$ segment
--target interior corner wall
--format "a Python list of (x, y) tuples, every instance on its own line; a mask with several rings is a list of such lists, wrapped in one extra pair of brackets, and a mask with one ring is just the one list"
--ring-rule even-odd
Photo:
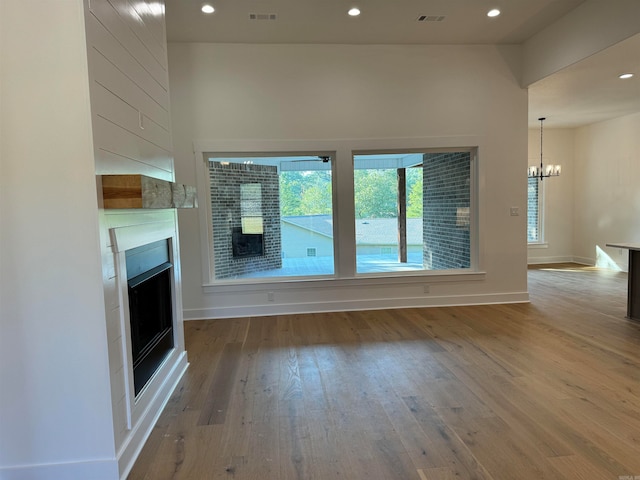
[(575, 129), (575, 144), (576, 170), (574, 176), (575, 185), (580, 187), (574, 191), (574, 251), (576, 256), (604, 266), (617, 266), (626, 271), (628, 266), (628, 258), (627, 251), (606, 247), (605, 243), (628, 242), (640, 242), (640, 190), (637, 185), (640, 173), (640, 113), (637, 113)]
[[(196, 163), (203, 159), (194, 159), (194, 141), (212, 141), (374, 139), (381, 146), (385, 139), (466, 137), (477, 139), (470, 143), (482, 144), (478, 154), (479, 196), (479, 268), (486, 273), (484, 281), (435, 284), (428, 299), (422, 290), (409, 300), (400, 288), (385, 287), (383, 296), (391, 305), (428, 304), (439, 299), (458, 304), (526, 296), (526, 215), (510, 216), (510, 206), (526, 210), (527, 105), (529, 96), (519, 83), (519, 47), (465, 46), (268, 45), (175, 43), (169, 45), (169, 68), (176, 181), (189, 184), (196, 182)], [(239, 315), (246, 306), (273, 312), (287, 304), (293, 309), (322, 299), (328, 307), (333, 300), (355, 295), (368, 305), (366, 295), (380, 297), (380, 290), (326, 288), (276, 292), (276, 302), (267, 303), (266, 295), (245, 290), (236, 294), (214, 294), (203, 287), (207, 258), (202, 258), (200, 225), (197, 212), (180, 212), (179, 219), (183, 273), (183, 298), (185, 319), (211, 317), (217, 308), (236, 307)], [(335, 158), (338, 172), (342, 171), (352, 158)], [(336, 178), (338, 194), (345, 180), (338, 174)]]
[(1, 0), (0, 5), (0, 129), (2, 133), (0, 188), (0, 405), (0, 479), (31, 479), (36, 480), (81, 478), (99, 480), (111, 480), (118, 477), (113, 436), (96, 191), (91, 130), (87, 61), (82, 0), (47, 2), (26, 2), (22, 0)]
[[(543, 159), (545, 164), (560, 164), (562, 168), (561, 176), (544, 179), (539, 186), (543, 196), (542, 218), (543, 243), (539, 245), (529, 245), (528, 250), (528, 263), (532, 264), (566, 262), (577, 260), (574, 256), (573, 236), (574, 228), (573, 222), (574, 214), (574, 178), (576, 171), (574, 155), (575, 129), (567, 128), (554, 129), (545, 127), (543, 131)], [(529, 165), (539, 165), (540, 159), (540, 128), (529, 129), (528, 156)], [(586, 264), (590, 261), (582, 259)]]

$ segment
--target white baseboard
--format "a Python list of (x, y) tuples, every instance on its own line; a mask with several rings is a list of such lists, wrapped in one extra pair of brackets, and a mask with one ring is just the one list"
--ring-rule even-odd
[(542, 264), (559, 263), (570, 263), (575, 261), (573, 256), (550, 256), (546, 257), (538, 256), (533, 257), (528, 257), (528, 265)]
[(568, 256), (555, 256), (551, 257), (528, 257), (528, 265), (546, 264), (561, 263), (575, 263), (592, 266), (595, 265), (595, 261), (596, 260), (584, 257)]
[(4, 468), (0, 468), (0, 478), (3, 480), (50, 480), (54, 479), (79, 480), (113, 480), (118, 478), (118, 465), (116, 459), (111, 459), (77, 462), (39, 465), (32, 465)]
[(576, 263), (589, 266), (593, 266), (596, 264), (595, 259), (583, 257), (573, 257), (573, 262)]
[(7, 480), (125, 480), (159, 417), (188, 366), (186, 352), (182, 352), (176, 358), (164, 380), (141, 417), (132, 430), (127, 440), (118, 454), (117, 458), (77, 462), (9, 467), (0, 467), (0, 479)]
[(364, 300), (337, 301), (262, 305), (223, 307), (215, 307), (200, 309), (187, 309), (183, 311), (184, 321), (193, 320), (255, 316), (315, 313), (345, 311), (353, 311), (402, 308), (484, 305), (488, 304), (521, 303), (529, 302), (528, 292), (516, 292), (516, 293), (439, 296), (392, 299)]

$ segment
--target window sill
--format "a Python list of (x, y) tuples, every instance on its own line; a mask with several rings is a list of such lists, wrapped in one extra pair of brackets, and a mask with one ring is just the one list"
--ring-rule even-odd
[(528, 249), (546, 249), (549, 247), (548, 243), (540, 242), (542, 243), (528, 243)]
[(212, 284), (203, 284), (203, 293), (217, 294), (237, 291), (240, 287), (243, 291), (259, 292), (273, 289), (275, 285), (285, 287), (289, 289), (308, 289), (311, 285), (315, 288), (340, 288), (352, 286), (381, 285), (398, 285), (429, 284), (476, 281), (485, 281), (487, 272), (477, 271), (471, 272), (457, 272), (434, 274), (388, 276), (360, 276), (352, 278), (307, 278), (301, 277), (286, 279), (265, 278), (261, 280), (253, 279), (249, 282), (246, 280)]

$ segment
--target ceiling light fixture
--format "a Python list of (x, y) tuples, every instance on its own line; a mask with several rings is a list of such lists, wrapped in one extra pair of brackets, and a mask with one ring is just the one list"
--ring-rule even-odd
[(208, 4), (206, 4), (201, 7), (201, 11), (206, 14), (209, 14), (214, 13), (215, 10), (214, 7)]
[(499, 9), (491, 9), (487, 14), (488, 17), (495, 17), (499, 16), (501, 12), (500, 11)]
[(351, 16), (356, 16), (360, 15), (361, 12), (359, 8), (355, 7), (353, 7), (348, 11), (348, 15)]
[(626, 73), (619, 75), (619, 78), (622, 79), (628, 79), (633, 77), (635, 75), (632, 73)]
[(528, 167), (528, 178), (537, 178), (541, 181), (545, 178), (555, 176), (559, 176), (561, 172), (561, 165), (551, 165), (543, 166), (543, 121), (547, 118), (542, 117), (538, 119), (540, 122), (540, 165), (539, 167), (536, 165)]

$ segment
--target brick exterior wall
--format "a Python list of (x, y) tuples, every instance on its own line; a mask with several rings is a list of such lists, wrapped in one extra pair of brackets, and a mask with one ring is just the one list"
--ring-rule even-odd
[[(279, 202), (279, 181), (276, 167), (250, 164), (232, 164), (224, 165), (219, 162), (210, 162), (209, 177), (210, 177), (215, 279), (227, 279), (248, 273), (282, 268), (280, 207)], [(232, 232), (234, 227), (241, 227), (241, 213), (240, 194), (241, 184), (258, 183), (262, 185), (263, 235), (264, 256), (234, 258), (232, 248)]]
[(424, 240), (423, 259), (425, 269), (434, 270), (470, 268), (469, 210), (470, 206), (470, 152), (454, 152), (451, 153), (425, 154), (423, 158), (423, 236)]

